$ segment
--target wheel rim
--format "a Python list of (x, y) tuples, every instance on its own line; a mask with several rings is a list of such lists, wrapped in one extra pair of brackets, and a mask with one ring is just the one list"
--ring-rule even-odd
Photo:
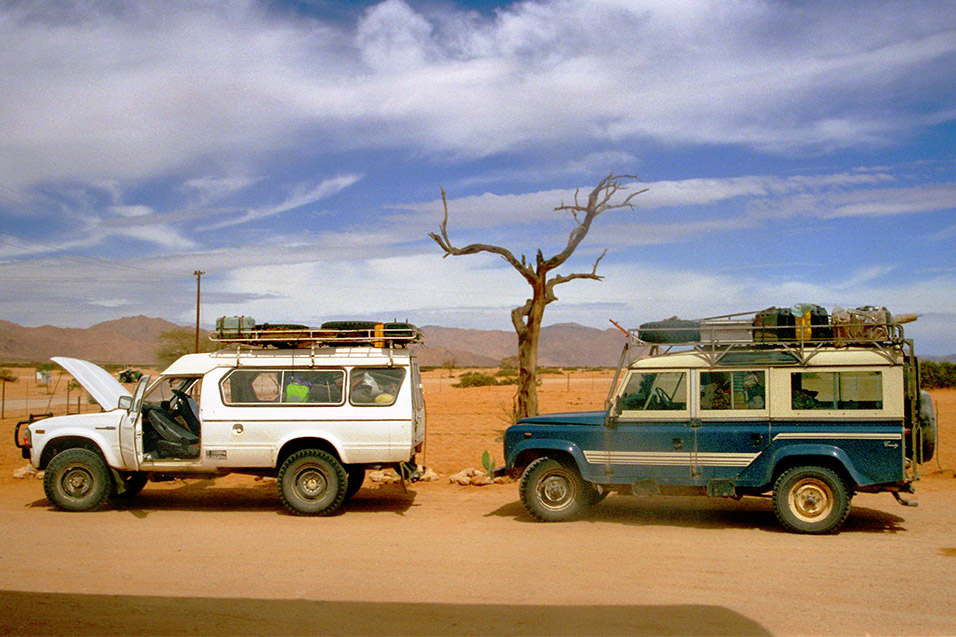
[(573, 483), (565, 473), (556, 472), (547, 474), (539, 482), (536, 489), (539, 502), (546, 508), (552, 511), (559, 511), (565, 509), (573, 503), (575, 495)]
[(805, 478), (796, 483), (790, 492), (788, 497), (790, 510), (799, 519), (804, 522), (817, 522), (827, 517), (832, 512), (834, 505), (834, 495), (830, 486), (823, 481), (816, 478)]
[(318, 468), (314, 467), (308, 467), (297, 474), (295, 482), (296, 490), (304, 499), (311, 500), (317, 500), (324, 496), (328, 490), (328, 476)]
[(90, 493), (94, 487), (95, 482), (91, 473), (84, 468), (79, 466), (75, 467), (71, 467), (65, 472), (60, 482), (60, 486), (63, 493), (68, 497), (76, 499), (82, 498)]

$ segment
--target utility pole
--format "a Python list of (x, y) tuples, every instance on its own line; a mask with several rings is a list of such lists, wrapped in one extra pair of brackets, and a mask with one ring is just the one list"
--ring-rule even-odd
[(199, 341), (200, 319), (200, 300), (201, 276), (206, 273), (204, 272), (197, 270), (193, 273), (197, 280), (196, 320), (195, 333), (195, 353), (199, 353)]

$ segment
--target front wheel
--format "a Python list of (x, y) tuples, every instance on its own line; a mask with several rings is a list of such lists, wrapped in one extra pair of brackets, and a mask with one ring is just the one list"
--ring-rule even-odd
[(297, 515), (328, 516), (335, 512), (345, 500), (348, 483), (348, 478), (344, 468), (335, 457), (324, 451), (312, 449), (306, 449), (293, 454), (283, 463), (278, 475), (278, 486), (281, 499), (288, 510)]
[(49, 462), (44, 474), (44, 490), (48, 499), (59, 509), (76, 512), (97, 510), (102, 507), (113, 490), (112, 477), (104, 459), (98, 454), (90, 450), (82, 448), (72, 448), (59, 453)]
[(567, 467), (554, 459), (542, 457), (529, 464), (523, 473), (519, 485), (519, 492), (523, 505), (530, 515), (539, 521), (550, 522), (564, 521), (574, 518), (582, 511), (586, 498), (585, 483), (576, 469)]
[(786, 529), (793, 532), (811, 534), (823, 534), (836, 532), (847, 518), (850, 507), (850, 496), (842, 479), (832, 470), (822, 467), (794, 467), (780, 475), (774, 486), (773, 501), (777, 518)]

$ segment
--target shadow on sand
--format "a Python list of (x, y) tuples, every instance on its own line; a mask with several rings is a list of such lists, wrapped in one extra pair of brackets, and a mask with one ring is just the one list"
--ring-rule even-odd
[[(584, 513), (576, 521), (590, 523), (614, 523), (637, 526), (663, 526), (708, 529), (758, 529), (770, 532), (786, 532), (777, 521), (769, 498), (744, 498), (739, 501), (694, 497), (657, 496), (649, 497), (612, 496)], [(881, 510), (852, 506), (848, 517), (840, 532), (873, 533), (895, 533), (905, 530), (904, 519), (898, 516)], [(511, 517), (520, 522), (533, 523), (534, 519), (526, 512), (520, 500), (503, 505), (485, 516)]]
[[(141, 493), (132, 498), (113, 498), (107, 504), (103, 511), (126, 511), (139, 518), (144, 518), (155, 511), (215, 511), (272, 512), (278, 515), (293, 515), (283, 506), (274, 481), (264, 481), (255, 485), (238, 487), (218, 486), (213, 479), (198, 480), (194, 479), (174, 483), (157, 488), (146, 487)], [(382, 512), (403, 515), (413, 506), (417, 492), (413, 490), (403, 491), (400, 486), (390, 486), (374, 489), (362, 489), (342, 506), (333, 516), (351, 512), (378, 513)], [(44, 508), (56, 511), (48, 499), (43, 498), (30, 503), (29, 507)]]
[(764, 627), (725, 607), (696, 605), (634, 606), (558, 606), (346, 602), (290, 600), (192, 598), (38, 593), (0, 590), (0, 634), (139, 635), (283, 635), (296, 634), (375, 635), (471, 635), (475, 634), (514, 635), (770, 635)]

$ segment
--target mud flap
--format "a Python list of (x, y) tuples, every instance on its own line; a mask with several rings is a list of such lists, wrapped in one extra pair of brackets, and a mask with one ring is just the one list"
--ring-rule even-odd
[(423, 474), (422, 468), (412, 463), (398, 463), (396, 470), (400, 478), (400, 482), (403, 490), (406, 494), (408, 493), (407, 488), (406, 481), (413, 483), (419, 481)]
[(118, 470), (110, 466), (109, 468), (112, 474), (113, 480), (117, 494), (121, 495), (126, 492), (125, 480), (123, 479)]
[(891, 492), (898, 503), (904, 506), (909, 507), (918, 507), (918, 501), (912, 500), (904, 497), (900, 495), (900, 493), (896, 491)]

